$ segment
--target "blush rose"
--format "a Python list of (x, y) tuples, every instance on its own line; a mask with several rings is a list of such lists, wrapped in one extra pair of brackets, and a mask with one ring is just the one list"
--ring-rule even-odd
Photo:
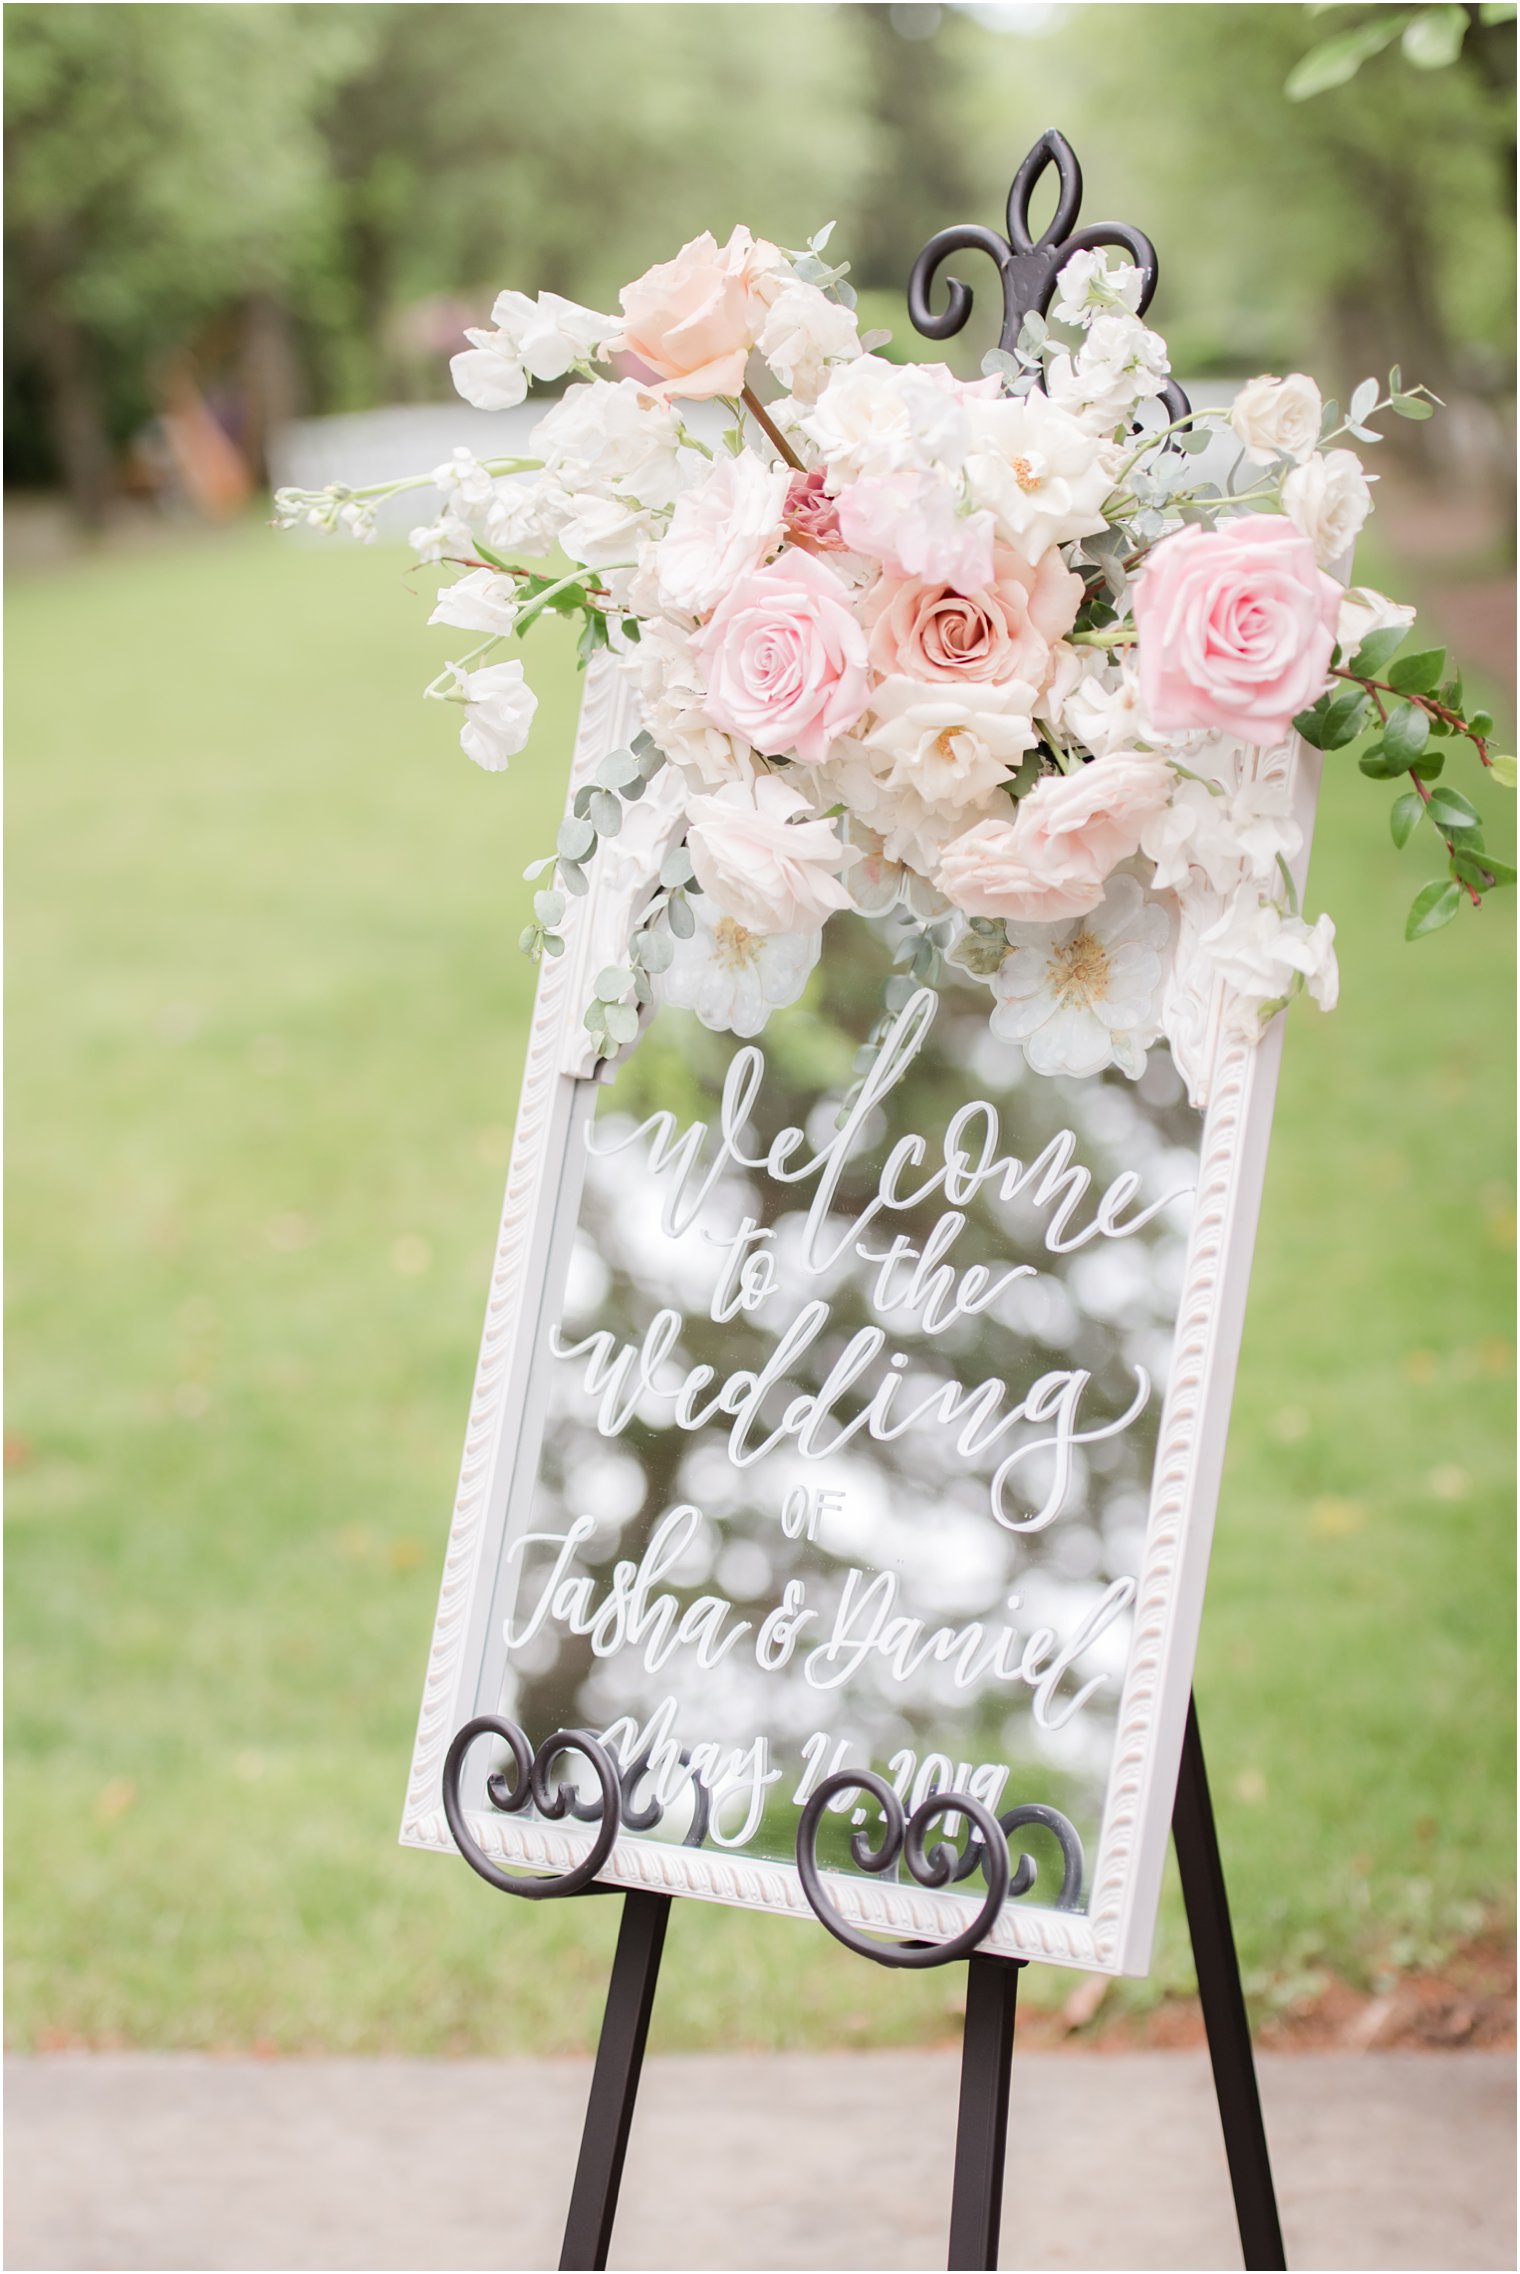
[(741, 393), (748, 359), (768, 312), (761, 285), (769, 277), (778, 291), (785, 282), (784, 264), (773, 245), (754, 240), (741, 225), (721, 250), (709, 231), (686, 244), (672, 261), (655, 265), (622, 291), (623, 329), (610, 344), (636, 356), (661, 382), (658, 392), (667, 397), (704, 398)]
[(794, 786), (773, 775), (761, 775), (751, 784), (734, 784), (689, 800), (687, 847), (698, 883), (721, 913), (749, 929), (766, 935), (816, 931), (832, 912), (849, 905), (849, 895), (836, 874), (849, 856), (831, 821), (814, 818), (807, 800)]
[(776, 561), (737, 580), (693, 644), (708, 676), (704, 708), (714, 724), (768, 756), (794, 755), (805, 764), (821, 763), (833, 741), (856, 723), (866, 708), (869, 691), (866, 638), (852, 608), (849, 588), (822, 560), (791, 548)]
[(1142, 709), (1150, 726), (1162, 732), (1215, 730), (1263, 747), (1283, 739), (1295, 715), (1318, 697), (1327, 679), (1342, 596), (1340, 588), (1317, 564), (1313, 543), (1286, 518), (1252, 514), (1210, 530), (1190, 526), (1156, 546), (1134, 582), (1132, 607), (1137, 632)]
[(1164, 761), (1125, 751), (1085, 764), (1069, 775), (1044, 777), (1019, 803), (1016, 820), (985, 820), (945, 847), (935, 881), (950, 900), (967, 915), (1037, 923), (1067, 921), (1097, 907), (1114, 867), (1137, 852), (1144, 827), (1166, 806), (1176, 779)]
[(1071, 628), (1084, 595), (1083, 580), (1065, 568), (1055, 552), (1048, 552), (1034, 568), (1005, 547), (995, 550), (993, 582), (971, 593), (944, 584), (883, 576), (866, 607), (872, 664), (883, 676), (954, 682), (1019, 680), (1041, 691), (1050, 675), (1053, 645)]

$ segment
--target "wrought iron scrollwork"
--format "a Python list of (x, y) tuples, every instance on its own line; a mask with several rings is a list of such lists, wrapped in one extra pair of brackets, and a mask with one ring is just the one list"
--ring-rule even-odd
[[(986, 252), (999, 270), (1004, 314), (999, 343), (1004, 352), (1013, 352), (1027, 315), (1047, 311), (1062, 267), (1078, 251), (1114, 246), (1126, 252), (1142, 274), (1139, 314), (1148, 309), (1158, 282), (1159, 264), (1153, 244), (1146, 234), (1128, 223), (1102, 222), (1077, 229), (1083, 190), (1082, 170), (1068, 139), (1052, 128), (1039, 138), (1020, 165), (1009, 191), (1006, 240), (981, 224), (958, 224), (940, 231), (922, 248), (907, 285), (911, 322), (926, 338), (946, 340), (963, 329), (973, 308), (973, 291), (956, 277), (946, 276), (947, 305), (936, 313), (930, 299), (942, 262), (958, 251)], [(1037, 239), (1031, 234), (1030, 205), (1040, 177), (1053, 165), (1057, 176), (1056, 213)], [(1161, 396), (1173, 419), (1187, 416), (1191, 406), (1177, 382), (1168, 379)]]
[[(971, 1795), (936, 1791), (908, 1815), (894, 1787), (872, 1772), (841, 1770), (823, 1779), (808, 1798), (797, 1831), (798, 1872), (810, 1907), (831, 1934), (853, 1952), (887, 1966), (918, 1969), (944, 1964), (971, 1954), (983, 1940), (1009, 1896), (1025, 1893), (1035, 1882), (1037, 1867), (1031, 1857), (1022, 1854), (1016, 1872), (1011, 1869), (1007, 1835), (1024, 1824), (1038, 1824), (1056, 1834), (1063, 1856), (1063, 1880), (1056, 1908), (1073, 1908), (1080, 1897), (1083, 1868), (1082, 1846), (1074, 1827), (1057, 1810), (1033, 1803), (1016, 1807), (999, 1818)], [(816, 1854), (818, 1832), (829, 1801), (852, 1789), (868, 1796), (878, 1805), (883, 1820), (880, 1844), (873, 1846), (867, 1827), (852, 1833), (849, 1852), (858, 1870), (879, 1876), (902, 1860), (912, 1878), (924, 1888), (947, 1887), (981, 1870), (988, 1884), (987, 1898), (969, 1926), (940, 1944), (872, 1940), (845, 1922), (828, 1899)], [(945, 1839), (927, 1840), (930, 1828), (939, 1818), (960, 1816), (969, 1830), (963, 1854)]]
[[(574, 1895), (589, 1886), (610, 1855), (620, 1829), (622, 1793), (618, 1769), (605, 1747), (586, 1731), (562, 1730), (551, 1737), (534, 1754), (522, 1729), (500, 1716), (485, 1715), (467, 1722), (454, 1737), (444, 1763), (442, 1791), (445, 1816), (457, 1847), (477, 1874), (498, 1890), (533, 1900)], [(499, 1769), (486, 1778), (486, 1794), (492, 1807), (505, 1815), (518, 1813), (532, 1803), (542, 1817), (554, 1822), (580, 1807), (572, 1784), (550, 1785), (550, 1771), (564, 1754), (578, 1754), (590, 1764), (600, 1786), (599, 1829), (584, 1858), (564, 1874), (536, 1877), (507, 1873), (484, 1853), (471, 1831), (460, 1798), (460, 1784), (465, 1757), (473, 1744), (488, 1734), (508, 1744), (515, 1774), (510, 1784)]]

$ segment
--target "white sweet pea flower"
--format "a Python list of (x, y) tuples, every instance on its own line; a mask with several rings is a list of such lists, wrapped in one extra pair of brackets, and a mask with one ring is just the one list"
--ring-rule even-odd
[(1106, 434), (1132, 418), (1138, 404), (1159, 395), (1170, 369), (1165, 341), (1128, 313), (1097, 314), (1074, 360), (1062, 352), (1049, 363), (1045, 384), (1050, 398), (1095, 434)]
[(553, 550), (570, 505), (564, 491), (555, 479), (533, 474), (526, 477), (498, 477), (489, 502), (474, 515), (482, 535), (493, 552), (536, 558), (545, 557)]
[(1370, 587), (1354, 587), (1345, 592), (1340, 608), (1336, 637), (1343, 655), (1349, 658), (1374, 631), (1396, 627), (1406, 629), (1414, 623), (1416, 608), (1395, 602)]
[(543, 381), (562, 377), (574, 364), (598, 353), (618, 322), (549, 292), (535, 299), (511, 290), (500, 293), (492, 311), (492, 329), (468, 329), (465, 335), (472, 345), (450, 359), (456, 390), (476, 407), (489, 410), (513, 408), (525, 398), (529, 376)]
[(517, 614), (516, 587), (513, 578), (488, 568), (472, 572), (439, 592), (437, 603), (427, 622), (431, 625), (444, 625), (507, 637), (515, 628)]
[(522, 662), (513, 660), (466, 673), (456, 665), (450, 667), (467, 706), (466, 722), (460, 733), (461, 745), (470, 758), (488, 772), (506, 771), (509, 760), (526, 746), (537, 707), (537, 697), (526, 683)]
[(473, 536), (469, 525), (456, 513), (447, 509), (432, 523), (416, 527), (410, 533), (408, 543), (422, 565), (431, 565), (450, 555), (469, 554), (473, 551)]
[(1283, 507), (1289, 518), (1313, 542), (1317, 559), (1323, 568), (1339, 559), (1352, 545), (1372, 508), (1369, 479), (1354, 452), (1338, 449), (1311, 457), (1287, 475), (1282, 486)]
[(432, 480), (452, 508), (467, 519), (490, 507), (495, 495), (495, 479), (466, 446), (458, 446), (447, 460), (433, 470)]
[(993, 512), (1001, 536), (1033, 566), (1051, 546), (1099, 532), (1105, 525), (1102, 507), (1112, 488), (1120, 457), (1114, 446), (1092, 433), (1037, 389), (1021, 397), (970, 401), (963, 408), (971, 429), (971, 450), (964, 467), (973, 503)]
[(1281, 378), (1265, 374), (1249, 381), (1236, 396), (1229, 421), (1249, 461), (1264, 466), (1282, 454), (1302, 461), (1316, 449), (1324, 408), (1318, 386), (1303, 373)]
[(749, 746), (718, 730), (704, 711), (706, 685), (688, 632), (667, 619), (652, 615), (642, 623), (640, 639), (629, 652), (624, 665), (637, 685), (644, 724), (672, 765), (697, 789), (713, 789), (754, 778), (755, 760)]
[(1144, 281), (1142, 271), (1131, 263), (1120, 263), (1110, 268), (1103, 249), (1079, 251), (1066, 262), (1059, 274), (1051, 315), (1058, 321), (1085, 328), (1106, 310), (1123, 309), (1138, 316)]
[(1292, 817), (1288, 785), (1281, 781), (1248, 782), (1231, 792), (1215, 791), (1202, 781), (1180, 778), (1169, 805), (1147, 822), (1141, 834), (1141, 849), (1155, 865), (1154, 887), (1196, 898), (1200, 885), (1216, 897), (1233, 893), (1247, 880), (1262, 885), (1275, 877), (1279, 858), (1290, 861), (1302, 846), (1301, 831)]
[(1231, 1026), (1253, 1038), (1263, 1019), (1289, 998), (1301, 980), (1322, 1010), (1333, 1010), (1338, 999), (1339, 979), (1334, 947), (1335, 927), (1328, 915), (1320, 915), (1313, 927), (1271, 902), (1261, 901), (1249, 890), (1236, 896), (1220, 918), (1200, 935), (1199, 945), (1237, 997), (1231, 1012)]
[(1132, 1079), (1143, 1073), (1147, 1049), (1159, 1032), (1159, 1004), (1172, 922), (1160, 902), (1149, 899), (1135, 877), (1119, 871), (1109, 878), (1101, 904), (1084, 916), (1053, 924), (1007, 924), (1011, 951), (990, 982), (998, 1001), (988, 1023), (998, 1039), (1020, 1043), (1031, 1069), (1040, 1074), (1088, 1077), (1115, 1063)]
[(785, 465), (771, 466), (746, 449), (736, 457), (718, 458), (706, 479), (678, 499), (667, 530), (654, 549), (654, 569), (659, 605), (677, 613), (703, 617), (740, 578), (761, 565), (782, 540), (789, 473)]
[(1084, 662), (1080, 676), (1052, 711), (1053, 723), (1097, 758), (1117, 749), (1132, 749), (1150, 740), (1141, 713), (1138, 674), (1132, 663), (1090, 655)]
[(805, 404), (815, 402), (832, 366), (858, 357), (861, 353), (857, 320), (854, 311), (831, 299), (815, 285), (792, 280), (773, 299), (757, 342), (758, 352), (793, 396)]
[(644, 541), (654, 533), (654, 518), (624, 497), (599, 495), (593, 492), (570, 496), (568, 513), (559, 528), (558, 544), (569, 559), (586, 568), (605, 570), (630, 565)]
[(530, 439), (532, 451), (569, 491), (594, 487), (637, 499), (642, 506), (659, 507), (672, 503), (681, 488), (679, 469), (680, 421), (678, 413), (633, 380), (597, 381), (573, 384), (537, 424)]
[(692, 937), (676, 943), (672, 963), (653, 981), (658, 999), (692, 1011), (708, 1029), (749, 1037), (761, 1032), (772, 1010), (797, 1001), (821, 952), (821, 931), (763, 934), (724, 914), (703, 896), (688, 901), (696, 922)]
[(965, 404), (955, 387), (925, 367), (895, 366), (874, 355), (862, 355), (832, 370), (814, 406), (796, 422), (821, 454), (835, 486), (865, 474), (882, 475), (939, 465), (954, 472), (963, 460), (968, 438)]

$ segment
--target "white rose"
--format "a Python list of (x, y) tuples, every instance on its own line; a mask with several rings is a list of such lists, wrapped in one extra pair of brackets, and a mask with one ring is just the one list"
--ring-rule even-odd
[(1356, 455), (1348, 449), (1313, 455), (1284, 479), (1282, 491), (1284, 509), (1297, 528), (1313, 542), (1319, 564), (1327, 567), (1349, 550), (1372, 508), (1369, 480)]
[(1338, 998), (1338, 971), (1333, 945), (1336, 928), (1328, 915), (1321, 915), (1311, 929), (1302, 919), (1242, 892), (1216, 922), (1200, 936), (1200, 946), (1239, 999), (1233, 1024), (1250, 1034), (1258, 1028), (1262, 1006), (1276, 1006), (1292, 993), (1299, 977), (1322, 1010), (1332, 1010)]
[(467, 673), (452, 665), (458, 688), (465, 698), (468, 714), (459, 738), (466, 754), (486, 771), (505, 771), (509, 760), (526, 746), (537, 706), (537, 697), (526, 684), (523, 663), (514, 660)]
[(792, 395), (805, 402), (815, 401), (832, 364), (856, 358), (861, 353), (855, 312), (830, 298), (815, 285), (796, 281), (787, 284), (772, 303), (757, 343), (759, 352)]
[(813, 408), (796, 422), (817, 447), (836, 482), (940, 464), (953, 471), (960, 466), (967, 443), (966, 411), (958, 394), (920, 367), (896, 367), (873, 355), (861, 355), (832, 371)]
[(1009, 778), (1038, 739), (1030, 718), (1037, 698), (1034, 688), (1015, 682), (937, 686), (901, 678), (884, 680), (872, 700), (874, 722), (863, 739), (883, 788), (889, 792), (911, 791), (926, 808), (958, 812), (967, 805), (981, 802)]
[(1075, 359), (1063, 353), (1052, 359), (1045, 384), (1051, 398), (1094, 433), (1106, 434), (1131, 417), (1138, 403), (1159, 395), (1170, 368), (1163, 338), (1127, 313), (1110, 313), (1097, 315)]
[(1303, 461), (1316, 448), (1324, 409), (1319, 389), (1307, 375), (1295, 374), (1282, 378), (1263, 374), (1241, 388), (1230, 411), (1230, 423), (1250, 461), (1264, 466), (1281, 454)]
[(1109, 268), (1105, 251), (1098, 249), (1076, 252), (1060, 270), (1051, 313), (1056, 320), (1084, 328), (1105, 310), (1121, 308), (1138, 315), (1144, 280), (1140, 268), (1125, 262)]
[(565, 488), (599, 487), (637, 498), (645, 507), (671, 504), (681, 487), (679, 474), (680, 422), (677, 412), (632, 380), (598, 381), (573, 384), (533, 430), (531, 448), (549, 470), (558, 474)]
[(1337, 627), (1337, 644), (1348, 659), (1374, 631), (1396, 627), (1407, 629), (1415, 621), (1416, 611), (1414, 607), (1394, 602), (1370, 587), (1349, 588), (1343, 596)]
[(514, 629), (517, 615), (516, 590), (513, 578), (487, 568), (470, 573), (441, 591), (428, 621), (430, 625), (445, 625), (507, 637)]
[(667, 530), (654, 551), (654, 571), (660, 604), (668, 610), (698, 616), (705, 615), (739, 578), (760, 565), (781, 540), (789, 475), (786, 466), (768, 466), (751, 450), (718, 460), (707, 480), (678, 499)]
[(848, 855), (831, 821), (813, 818), (808, 799), (776, 775), (761, 775), (750, 784), (738, 784), (690, 800), (687, 846), (699, 886), (722, 912), (753, 931), (769, 934), (816, 931), (832, 912), (851, 903), (837, 873)]
[(1041, 392), (1034, 390), (1022, 397), (969, 401), (965, 410), (972, 429), (972, 449), (964, 464), (973, 504), (992, 511), (1001, 535), (1033, 566), (1051, 546), (1100, 531), (1105, 526), (1102, 505), (1110, 493), (1119, 458), (1113, 446), (1087, 430)]

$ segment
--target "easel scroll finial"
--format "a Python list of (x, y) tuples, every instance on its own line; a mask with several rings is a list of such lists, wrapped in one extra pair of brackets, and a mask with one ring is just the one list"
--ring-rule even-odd
[[(1083, 191), (1082, 168), (1068, 139), (1056, 129), (1048, 129), (1031, 148), (1014, 175), (1008, 198), (1006, 239), (982, 224), (957, 224), (939, 231), (921, 250), (910, 276), (907, 298), (910, 317), (917, 331), (934, 340), (946, 340), (964, 329), (974, 303), (971, 289), (954, 276), (946, 276), (947, 305), (937, 314), (930, 303), (940, 265), (956, 251), (985, 251), (998, 267), (1004, 301), (999, 347), (1013, 354), (1027, 315), (1047, 312), (1062, 268), (1077, 252), (1113, 246), (1127, 253), (1141, 272), (1142, 284), (1137, 313), (1143, 315), (1152, 301), (1159, 277), (1159, 261), (1149, 236), (1131, 224), (1105, 221), (1076, 229)], [(1037, 182), (1052, 165), (1056, 170), (1058, 190), (1055, 214), (1038, 238), (1031, 235), (1030, 208)], [(1181, 388), (1170, 379), (1161, 393), (1173, 419), (1186, 416), (1191, 406)]]

